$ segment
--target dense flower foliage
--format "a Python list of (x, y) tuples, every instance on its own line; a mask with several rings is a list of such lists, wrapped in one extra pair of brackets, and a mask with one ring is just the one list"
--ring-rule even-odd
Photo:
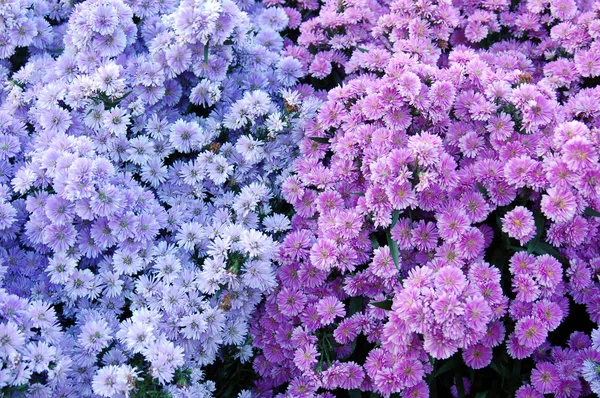
[(600, 3), (581, 0), (472, 1), (392, 0), (162, 0), (86, 0), (81, 2), (8, 0), (0, 4), (0, 387), (2, 396), (61, 397), (289, 397), (377, 396), (577, 397), (600, 393), (600, 40)]
[[(40, 52), (33, 46), (22, 68), (6, 63), (1, 117), (2, 147), (1, 223), (2, 261), (1, 386), (48, 396), (113, 396), (136, 393), (145, 396), (136, 383), (147, 378), (177, 396), (210, 396), (215, 383), (203, 380), (202, 368), (216, 361), (221, 346), (243, 363), (252, 356), (247, 321), (263, 293), (275, 287), (272, 259), (277, 250), (277, 236), (290, 228), (290, 219), (280, 212), (279, 186), (297, 149), (303, 120), (311, 117), (321, 100), (305, 92), (303, 106), (296, 106), (299, 97), (288, 89), (302, 74), (297, 60), (281, 54), (283, 42), (280, 32), (290, 20), (282, 9), (245, 4), (246, 12), (231, 1), (132, 4), (103, 0), (77, 3), (65, 23), (52, 26), (52, 33), (63, 41), (56, 52)], [(24, 14), (25, 26), (38, 20)], [(30, 40), (15, 42), (22, 47), (32, 44)]]

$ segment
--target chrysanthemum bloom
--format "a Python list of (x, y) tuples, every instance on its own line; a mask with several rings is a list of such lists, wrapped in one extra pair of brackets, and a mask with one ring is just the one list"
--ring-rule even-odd
[(101, 396), (106, 397), (111, 397), (119, 392), (117, 388), (118, 382), (118, 377), (117, 366), (111, 365), (110, 366), (106, 366), (100, 369), (94, 377), (92, 383), (92, 387), (95, 393)]
[(346, 311), (345, 311), (343, 303), (339, 301), (336, 297), (331, 296), (327, 296), (318, 301), (316, 305), (316, 310), (320, 317), (321, 324), (325, 325), (329, 324), (333, 322), (335, 318), (345, 316)]
[(516, 391), (516, 393), (515, 398), (542, 398), (545, 396), (530, 385), (529, 384), (525, 384)]
[(506, 214), (502, 219), (502, 229), (511, 237), (519, 240), (521, 245), (523, 245), (533, 238), (536, 232), (534, 217), (532, 212), (523, 206), (517, 206)]
[(515, 327), (515, 333), (520, 344), (528, 348), (535, 348), (545, 341), (548, 333), (548, 330), (542, 322), (533, 317), (526, 317), (519, 320)]
[(471, 346), (464, 350), (463, 355), (464, 360), (467, 365), (474, 369), (480, 369), (486, 366), (491, 362), (493, 354), (491, 348), (480, 344), (476, 344)]
[(277, 303), (280, 311), (284, 314), (290, 316), (294, 316), (298, 314), (302, 311), (304, 307), (306, 302), (306, 298), (304, 294), (297, 290), (292, 290), (284, 287), (277, 296)]
[(562, 266), (558, 260), (549, 254), (543, 254), (545, 255), (538, 256), (536, 260), (535, 276), (540, 285), (550, 288), (555, 288), (559, 284), (562, 279), (563, 273)]
[(547, 194), (543, 195), (541, 202), (541, 208), (545, 215), (552, 220), (558, 222), (565, 222), (570, 220), (576, 214), (577, 202), (575, 195), (569, 189), (557, 187), (548, 188)]
[(554, 364), (547, 362), (543, 362), (537, 364), (536, 368), (532, 371), (531, 378), (531, 382), (534, 388), (538, 391), (544, 394), (550, 393), (554, 393), (560, 382), (557, 370)]
[(294, 358), (294, 363), (301, 371), (305, 372), (309, 372), (317, 361), (317, 357), (320, 355), (317, 350), (314, 344), (307, 344), (303, 347), (299, 348), (295, 351)]
[(572, 138), (566, 142), (566, 144), (561, 148), (563, 152), (563, 159), (569, 168), (574, 171), (582, 171), (593, 167), (598, 161), (598, 152), (592, 143), (586, 138), (578, 136)]

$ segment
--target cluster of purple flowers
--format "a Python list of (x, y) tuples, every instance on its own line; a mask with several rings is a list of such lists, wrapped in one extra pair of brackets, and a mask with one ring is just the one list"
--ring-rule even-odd
[[(290, 53), (300, 56), (308, 73), (319, 80), (340, 70), (347, 74), (344, 83), (330, 90), (316, 120), (307, 125), (294, 173), (283, 184), (283, 195), (294, 207), (293, 229), (280, 247), (279, 285), (258, 312), (254, 343), (263, 350), (254, 361), (261, 379), (256, 388), (267, 396), (278, 390), (293, 398), (341, 388), (417, 397), (429, 395), (434, 361), (449, 358), (460, 350), (465, 365), (476, 370), (490, 365), (497, 346), (515, 360), (533, 357), (537, 363), (529, 385), (518, 391), (574, 397), (590, 390), (580, 371), (586, 353), (572, 358), (569, 350), (585, 350), (587, 345), (569, 341), (569, 349), (555, 347), (551, 355), (540, 355), (549, 349), (548, 337), (568, 315), (572, 304), (585, 304), (591, 321), (598, 322), (597, 276), (599, 187), (597, 89), (594, 85), (597, 57), (597, 5), (564, 1), (512, 4), (505, 2), (464, 2), (452, 3), (397, 1), (384, 4), (371, 3), (360, 13), (353, 2), (324, 3), (317, 16), (301, 23), (299, 40), (304, 47), (289, 46)], [(553, 383), (545, 386), (539, 367), (571, 368), (552, 373)], [(374, 344), (357, 367), (357, 342)], [(503, 275), (496, 255), (500, 241), (506, 253)]]
[[(240, 397), (331, 397), (343, 390), (358, 390), (388, 396), (428, 397), (438, 386), (461, 398), (470, 393), (487, 393), (473, 375), (491, 368), (501, 380), (504, 393), (523, 397), (577, 397), (600, 392), (600, 85), (600, 3), (583, 0), (458, 0), (451, 2), (427, 0), (263, 0), (87, 0), (82, 2), (9, 0), (0, 4), (0, 392), (39, 397), (74, 396), (129, 397), (151, 389), (175, 397), (211, 397), (222, 387), (203, 372), (216, 362), (233, 361), (255, 369), (254, 390), (234, 391)], [(580, 328), (566, 321), (573, 312), (588, 319)]]
[[(304, 75), (297, 60), (284, 54), (282, 32), (290, 20), (282, 8), (228, 1), (134, 2), (102, 0), (82, 2), (67, 10), (57, 2), (52, 13), (35, 2), (35, 16), (17, 4), (1, 5), (21, 17), (5, 26), (23, 29), (41, 19), (56, 39), (42, 52), (43, 39), (17, 39), (13, 46), (26, 48), (28, 57), (21, 59), (18, 51), (7, 50), (2, 59), (17, 54), (3, 64), (0, 121), (0, 297), (0, 389), (39, 397), (72, 396), (131, 396), (148, 378), (173, 396), (208, 397), (216, 390), (214, 382), (205, 379), (202, 369), (216, 361), (222, 347), (228, 346), (238, 361), (247, 362), (253, 353), (247, 323), (262, 294), (276, 287), (272, 263), (278, 248), (277, 238), (292, 226), (287, 215), (274, 210), (281, 203), (279, 187), (297, 150), (304, 122), (312, 118), (321, 101), (314, 91), (298, 93), (290, 88)], [(1, 18), (13, 18), (2, 10)]]

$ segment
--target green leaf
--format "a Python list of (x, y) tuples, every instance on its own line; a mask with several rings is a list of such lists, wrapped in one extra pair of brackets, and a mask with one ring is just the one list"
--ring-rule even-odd
[(348, 306), (348, 316), (354, 315), (354, 314), (360, 312), (363, 306), (363, 301), (362, 296), (358, 296), (350, 298)]
[(500, 375), (502, 376), (503, 375), (501, 370), (500, 369), (496, 364), (497, 363), (492, 362), (490, 365), (490, 367)]
[(350, 398), (361, 398), (362, 396), (362, 394), (360, 390), (354, 389), (349, 391), (348, 396)]
[(329, 139), (325, 137), (307, 137), (311, 140), (320, 143), (325, 144), (329, 144)]
[(516, 252), (524, 251), (527, 250), (522, 247), (516, 246), (512, 246), (512, 245), (508, 248)]
[(465, 398), (465, 388), (463, 380), (461, 375), (460, 372), (456, 371), (455, 374), (455, 378), (457, 391), (459, 398)]
[(484, 391), (486, 392), (480, 392), (475, 395), (475, 398), (486, 398), (487, 396), (488, 391)]
[(361, 47), (357, 47), (357, 49), (363, 53), (367, 53), (369, 50), (366, 49)]
[(397, 269), (399, 269), (399, 251), (397, 243), (394, 239), (393, 240), (390, 233), (388, 229), (386, 232), (387, 241), (391, 256)]
[(397, 222), (399, 218), (400, 211), (398, 210), (394, 210), (392, 214), (392, 222), (391, 227), (394, 227)]
[(209, 52), (209, 48), (207, 44), (204, 47), (204, 62), (207, 63), (208, 63)]
[(456, 368), (461, 362), (459, 358), (455, 357), (443, 362), (443, 365), (436, 371), (435, 376), (436, 377), (437, 377)]
[(386, 310), (391, 310), (392, 305), (392, 301), (390, 300), (386, 300), (382, 301), (369, 303), (372, 305), (378, 308)]
[(558, 250), (551, 245), (545, 242), (540, 242), (537, 247), (535, 253), (538, 254), (548, 254), (554, 257), (558, 260), (564, 265), (568, 265), (568, 261), (567, 260), (563, 255), (558, 252)]
[(600, 217), (600, 212), (597, 211), (590, 207), (587, 207), (584, 212), (584, 215), (596, 217)]
[(479, 191), (483, 194), (486, 199), (489, 199), (490, 197), (490, 196), (487, 190), (482, 184), (478, 183), (476, 183), (476, 185)]
[(376, 237), (374, 237), (376, 236), (372, 234), (371, 233), (370, 238), (372, 245), (373, 249), (378, 249), (380, 247)]
[(535, 224), (536, 226), (536, 235), (533, 240), (530, 241), (527, 245), (527, 250), (530, 254), (535, 252), (539, 244), (540, 244), (541, 238), (545, 229), (546, 220), (544, 216), (538, 211), (534, 213)]

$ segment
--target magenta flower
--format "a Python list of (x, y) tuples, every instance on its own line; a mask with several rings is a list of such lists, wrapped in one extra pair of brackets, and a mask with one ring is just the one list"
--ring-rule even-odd
[(511, 237), (519, 240), (521, 245), (523, 245), (533, 238), (536, 232), (535, 223), (532, 212), (523, 206), (517, 206), (506, 214), (502, 219), (502, 229)]
[(476, 344), (466, 348), (463, 352), (463, 358), (468, 366), (474, 369), (480, 369), (486, 367), (491, 362), (492, 358), (492, 350), (491, 348), (481, 344)]
[(545, 215), (552, 220), (558, 222), (565, 222), (571, 220), (576, 213), (577, 207), (577, 202), (576, 198), (572, 192), (565, 188), (554, 187), (547, 190), (547, 195), (543, 195), (541, 202), (541, 208)]
[(528, 348), (533, 348), (537, 347), (545, 341), (548, 333), (548, 329), (542, 322), (535, 318), (529, 316), (523, 318), (518, 321), (515, 327), (515, 334), (520, 344)]
[(547, 362), (543, 362), (537, 364), (536, 368), (532, 371), (531, 378), (531, 382), (534, 388), (541, 393), (545, 394), (550, 393), (554, 393), (558, 386), (560, 381), (558, 373), (555, 365)]
[(344, 317), (346, 313), (343, 303), (335, 297), (331, 296), (327, 296), (318, 301), (316, 305), (316, 310), (320, 318), (321, 324), (326, 325), (331, 323), (338, 317)]
[(277, 296), (277, 304), (280, 311), (284, 314), (290, 316), (294, 316), (298, 314), (302, 311), (304, 307), (306, 302), (306, 298), (304, 294), (297, 290), (292, 290), (284, 287)]
[(308, 344), (303, 347), (296, 349), (294, 355), (294, 364), (302, 371), (307, 373), (311, 371), (314, 365), (317, 361), (317, 357), (320, 355), (317, 350), (314, 344)]

